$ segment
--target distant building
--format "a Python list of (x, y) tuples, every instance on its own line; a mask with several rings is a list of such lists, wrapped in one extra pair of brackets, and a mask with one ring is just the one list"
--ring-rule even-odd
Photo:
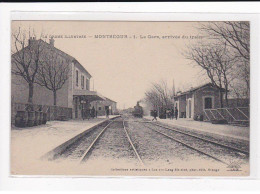
[[(90, 90), (90, 80), (92, 76), (90, 74), (75, 58), (56, 48), (55, 48), (53, 39), (50, 39), (50, 44), (40, 39), (38, 40), (30, 39), (28, 44), (34, 44), (37, 40), (45, 50), (45, 52), (50, 52), (64, 59), (69, 65), (69, 77), (61, 89), (57, 91), (57, 106), (63, 107), (72, 108), (72, 118), (82, 118), (82, 109), (90, 108), (90, 102), (97, 100), (105, 100), (102, 96), (96, 92)], [(12, 102), (21, 103), (27, 103), (28, 99), (28, 83), (20, 76), (12, 74), (11, 88)], [(33, 103), (41, 105), (53, 105), (54, 100), (52, 91), (51, 91), (40, 85), (34, 84)], [(12, 68), (15, 68), (13, 64), (12, 63)], [(16, 52), (12, 57), (17, 54)]]
[(106, 115), (106, 110), (109, 109), (110, 116), (111, 115), (116, 114), (118, 113), (117, 106), (117, 102), (114, 101), (106, 97), (103, 98), (106, 100), (100, 101), (95, 101), (91, 102), (91, 107), (94, 107), (97, 112), (98, 117), (99, 116), (103, 116)]
[(184, 92), (180, 92), (175, 95), (174, 97), (175, 105), (178, 109), (179, 114), (178, 115), (179, 118), (193, 118), (198, 115), (203, 115), (205, 109), (213, 109), (220, 108), (220, 91), (221, 93), (221, 97), (225, 91), (223, 88), (219, 88), (210, 83), (206, 84), (202, 85)]

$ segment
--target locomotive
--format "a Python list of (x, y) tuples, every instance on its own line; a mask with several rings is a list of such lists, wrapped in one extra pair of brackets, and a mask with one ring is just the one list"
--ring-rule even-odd
[(139, 103), (138, 101), (136, 106), (134, 106), (134, 111), (132, 113), (134, 117), (142, 118), (143, 116), (143, 110), (142, 106), (139, 105)]

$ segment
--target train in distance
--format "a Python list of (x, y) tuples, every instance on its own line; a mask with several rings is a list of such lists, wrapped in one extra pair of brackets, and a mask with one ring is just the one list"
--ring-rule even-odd
[(142, 118), (143, 116), (143, 110), (142, 105), (141, 107), (138, 101), (136, 106), (134, 106), (134, 111), (133, 109), (132, 115), (135, 117)]

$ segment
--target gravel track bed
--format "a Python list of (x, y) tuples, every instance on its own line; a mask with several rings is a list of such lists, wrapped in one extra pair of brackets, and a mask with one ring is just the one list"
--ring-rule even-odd
[[(176, 128), (176, 130), (177, 130), (188, 133), (192, 135), (196, 135), (202, 138), (208, 139), (212, 141), (226, 145), (232, 147), (247, 151), (249, 152), (249, 141), (242, 140), (233, 138), (231, 137), (227, 137), (216, 134), (205, 132), (196, 131), (187, 129), (180, 129)], [(163, 123), (158, 122), (158, 124), (159, 124), (166, 127), (173, 128), (174, 130), (174, 127)]]
[(109, 122), (106, 122), (102, 124), (102, 125), (95, 129), (93, 129), (86, 134), (86, 135), (82, 137), (77, 141), (67, 148), (60, 156), (60, 157), (65, 158), (71, 160), (79, 160), (81, 156), (82, 157), (84, 153), (94, 140), (97, 136), (103, 129), (108, 123)]
[(124, 130), (123, 125), (122, 119), (117, 119), (117, 120), (110, 124), (109, 126), (96, 142), (96, 144), (94, 144), (93, 149), (91, 149), (88, 157), (86, 163), (89, 161), (92, 162), (96, 160), (98, 161), (102, 160), (106, 160), (106, 159), (110, 161), (113, 160), (116, 162), (123, 163), (127, 163), (138, 164), (138, 160), (128, 140)]
[(229, 163), (232, 161), (238, 161), (241, 163), (247, 163), (248, 161), (248, 157), (244, 154), (239, 153), (235, 151), (233, 151), (227, 148), (224, 148), (220, 146), (201, 140), (187, 135), (181, 134), (177, 132), (154, 125), (149, 124), (145, 123), (147, 124), (142, 124), (147, 127), (164, 133), (187, 144), (197, 149), (207, 153), (218, 158), (227, 163)]
[(181, 161), (192, 162), (193, 160), (197, 160), (211, 162), (216, 161), (206, 156), (201, 154), (184, 146), (183, 145), (161, 135), (137, 122), (131, 122), (131, 119), (129, 119), (130, 122), (125, 122), (127, 129), (135, 147), (145, 165), (154, 165), (158, 164), (162, 166), (163, 165), (171, 165), (179, 163)]

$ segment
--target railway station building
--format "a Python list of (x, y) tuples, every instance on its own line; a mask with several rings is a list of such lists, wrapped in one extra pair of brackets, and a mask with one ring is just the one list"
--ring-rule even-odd
[(191, 89), (184, 92), (177, 92), (177, 93), (174, 97), (174, 104), (178, 109), (178, 117), (181, 118), (189, 118), (193, 119), (196, 116), (204, 115), (206, 109), (212, 109), (221, 108), (220, 103), (220, 98), (222, 98), (225, 91), (223, 88), (219, 88), (210, 83), (205, 84)]
[(103, 100), (99, 101), (101, 100), (91, 102), (91, 106), (94, 107), (97, 112), (97, 116), (102, 116), (106, 115), (106, 110), (109, 109), (109, 114), (112, 115), (117, 114), (118, 110), (117, 112), (117, 102), (114, 101), (106, 97), (103, 98), (106, 100)]
[[(82, 109), (90, 108), (90, 103), (97, 100), (100, 101), (106, 100), (105, 97), (94, 91), (90, 91), (90, 83), (91, 75), (82, 65), (78, 60), (64, 52), (54, 46), (54, 39), (50, 39), (49, 43), (42, 40), (30, 39), (28, 44), (34, 44), (37, 40), (41, 45), (43, 49), (44, 47), (45, 52), (50, 52), (62, 58), (68, 64), (69, 70), (69, 77), (64, 84), (61, 89), (57, 90), (57, 95), (56, 106), (59, 107), (69, 108), (71, 111), (71, 118), (82, 118)], [(22, 77), (18, 75), (12, 74), (11, 79), (11, 92), (12, 104), (26, 104), (28, 101), (29, 89), (28, 84)], [(39, 105), (54, 106), (54, 101), (53, 92), (45, 87), (41, 86), (37, 84), (34, 84), (33, 93), (33, 104)], [(12, 107), (12, 117), (16, 114), (14, 109)], [(12, 54), (12, 59), (18, 54), (16, 53)], [(12, 63), (12, 69), (17, 67)]]

